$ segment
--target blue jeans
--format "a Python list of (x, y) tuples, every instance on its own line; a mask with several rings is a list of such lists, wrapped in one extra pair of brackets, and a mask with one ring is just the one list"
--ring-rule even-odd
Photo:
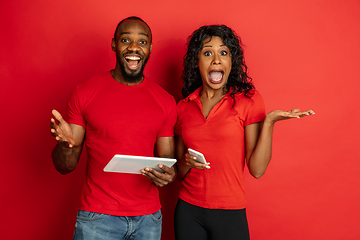
[(111, 240), (115, 239), (148, 240), (160, 240), (161, 236), (161, 231), (162, 217), (161, 210), (153, 214), (148, 215), (127, 217), (125, 216), (116, 216), (84, 211), (80, 210), (78, 213), (73, 240)]

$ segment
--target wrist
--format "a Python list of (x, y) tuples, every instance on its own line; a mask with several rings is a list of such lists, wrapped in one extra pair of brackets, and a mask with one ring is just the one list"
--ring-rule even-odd
[(264, 125), (270, 126), (274, 126), (274, 125), (276, 121), (273, 120), (269, 115), (270, 114), (267, 114), (264, 121)]
[(69, 147), (69, 144), (66, 142), (60, 142), (59, 141), (58, 146), (61, 150), (61, 151), (66, 152), (72, 152), (72, 147)]

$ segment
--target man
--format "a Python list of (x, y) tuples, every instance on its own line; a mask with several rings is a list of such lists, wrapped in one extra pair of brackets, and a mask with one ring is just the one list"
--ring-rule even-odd
[(111, 43), (112, 49), (116, 54), (116, 65), (114, 69), (106, 73), (95, 77), (76, 87), (69, 97), (67, 112), (67, 123), (55, 109), (52, 113), (55, 119), (51, 118), (51, 133), (58, 143), (53, 151), (52, 156), (55, 167), (61, 174), (67, 174), (76, 168), (84, 143), (86, 146), (88, 157), (86, 175), (86, 181), (84, 186), (73, 239), (145, 239), (149, 240), (161, 238), (161, 208), (157, 186), (163, 186), (173, 181), (176, 175), (174, 167), (170, 168), (160, 164), (159, 167), (165, 172), (161, 173), (149, 167), (142, 170), (142, 174), (111, 173), (102, 171), (106, 165), (115, 154), (149, 156), (174, 158), (174, 145), (173, 130), (176, 120), (176, 104), (174, 98), (159, 86), (143, 76), (143, 70), (151, 52), (152, 44), (152, 37), (150, 28), (143, 20), (137, 17), (130, 17), (121, 21), (118, 25)]

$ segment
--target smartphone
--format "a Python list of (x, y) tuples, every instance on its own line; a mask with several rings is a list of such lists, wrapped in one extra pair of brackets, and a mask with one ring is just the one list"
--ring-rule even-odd
[(190, 148), (188, 148), (188, 152), (192, 155), (196, 157), (196, 161), (200, 162), (201, 163), (205, 163), (205, 164), (207, 163), (203, 154), (197, 151)]

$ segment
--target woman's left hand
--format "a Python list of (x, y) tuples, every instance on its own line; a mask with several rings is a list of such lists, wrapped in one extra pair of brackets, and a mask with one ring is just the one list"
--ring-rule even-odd
[(274, 124), (275, 122), (288, 119), (295, 118), (299, 118), (312, 115), (316, 113), (312, 110), (302, 111), (299, 110), (301, 109), (293, 109), (289, 111), (277, 110), (275, 110), (270, 112), (266, 115), (266, 119), (265, 122), (267, 120)]

